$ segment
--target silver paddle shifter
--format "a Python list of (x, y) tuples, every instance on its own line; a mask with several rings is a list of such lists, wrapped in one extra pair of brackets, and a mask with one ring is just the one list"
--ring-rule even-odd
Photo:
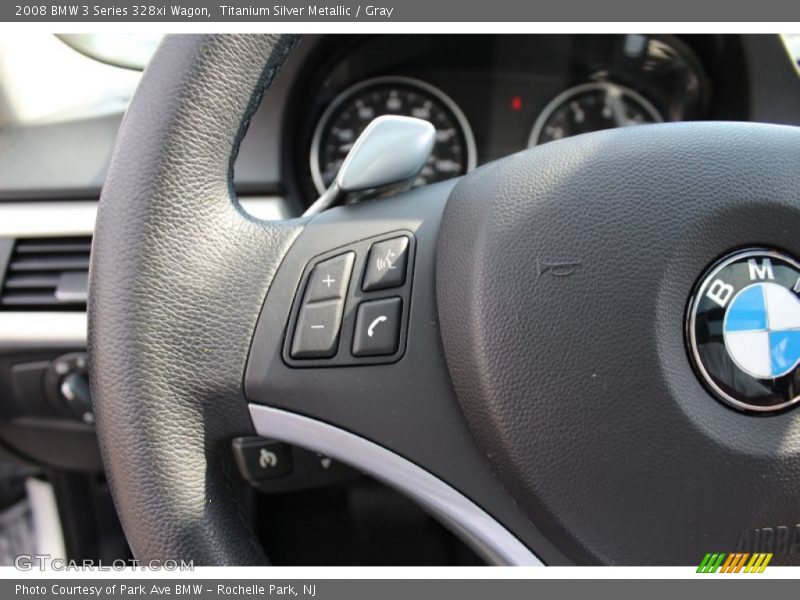
[(435, 140), (435, 127), (427, 121), (410, 117), (388, 115), (375, 118), (357, 139), (342, 165), (335, 179), (324, 193), (305, 211), (304, 216), (312, 216), (318, 214), (340, 202), (347, 194), (369, 191), (376, 192), (390, 187), (395, 191), (400, 191), (411, 186), (431, 154)]

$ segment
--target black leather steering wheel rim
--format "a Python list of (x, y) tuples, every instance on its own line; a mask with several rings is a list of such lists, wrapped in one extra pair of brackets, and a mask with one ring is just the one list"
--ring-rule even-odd
[[(242, 393), (242, 375), (252, 332), (271, 278), (300, 226), (294, 222), (266, 224), (250, 218), (238, 207), (232, 187), (233, 163), (248, 120), (296, 40), (292, 36), (195, 35), (167, 37), (149, 65), (122, 124), (101, 199), (92, 254), (89, 311), (89, 341), (93, 393), (98, 434), (110, 486), (129, 543), (137, 559), (189, 558), (197, 564), (261, 564), (267, 561), (239, 504), (229, 451), (230, 437), (253, 432)], [(209, 303), (222, 310), (202, 311)]]

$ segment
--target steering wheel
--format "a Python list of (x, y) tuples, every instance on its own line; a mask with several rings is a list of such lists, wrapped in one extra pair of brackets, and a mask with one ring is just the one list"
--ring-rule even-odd
[(764, 417), (732, 408), (714, 397), (693, 366), (686, 340), (687, 305), (697, 282), (715, 260), (743, 246), (769, 247), (800, 256), (800, 131), (791, 127), (724, 122), (663, 124), (600, 132), (550, 143), (483, 166), (459, 179), (413, 190), (392, 198), (335, 208), (313, 218), (264, 223), (247, 215), (238, 204), (232, 183), (233, 162), (250, 117), (297, 40), (273, 35), (185, 35), (166, 38), (146, 71), (123, 122), (101, 199), (92, 253), (89, 348), (97, 430), (113, 496), (131, 548), (138, 559), (192, 559), (197, 564), (264, 564), (268, 561), (241, 506), (231, 439), (254, 434), (298, 444), (351, 464), (413, 496), (494, 564), (697, 564), (705, 553), (758, 544), (750, 533), (796, 524), (800, 481), (800, 419), (790, 409)]

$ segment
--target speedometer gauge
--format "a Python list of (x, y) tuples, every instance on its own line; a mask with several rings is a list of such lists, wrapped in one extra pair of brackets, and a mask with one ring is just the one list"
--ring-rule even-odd
[(413, 185), (420, 186), (464, 174), (476, 166), (475, 142), (471, 129), (462, 111), (449, 97), (436, 87), (415, 79), (403, 77), (381, 77), (357, 83), (339, 95), (322, 115), (313, 136), (310, 157), (310, 168), (314, 184), (320, 195), (332, 183), (354, 142), (373, 119), (383, 115), (398, 115), (416, 117), (431, 122), (436, 129), (435, 144), (430, 157)]
[(557, 96), (547, 105), (538, 118), (531, 133), (528, 144), (529, 147), (583, 133), (613, 128), (649, 123), (663, 122), (663, 118), (651, 103), (640, 94), (624, 86), (605, 82), (597, 82), (580, 85), (565, 91)]

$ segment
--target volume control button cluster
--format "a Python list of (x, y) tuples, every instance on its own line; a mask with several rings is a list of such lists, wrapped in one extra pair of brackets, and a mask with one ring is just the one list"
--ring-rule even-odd
[(335, 356), (338, 348), (343, 309), (355, 256), (354, 252), (349, 252), (318, 263), (313, 269), (309, 277), (296, 325), (290, 353), (293, 359), (329, 358)]

